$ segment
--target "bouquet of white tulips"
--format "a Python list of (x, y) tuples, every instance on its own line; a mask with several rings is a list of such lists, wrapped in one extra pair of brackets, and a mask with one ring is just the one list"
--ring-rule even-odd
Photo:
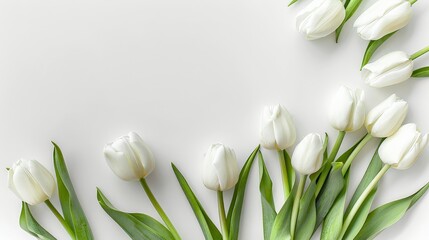
[[(320, 226), (321, 230), (320, 239), (328, 240), (357, 239), (361, 240), (372, 239), (379, 233), (395, 223), (419, 200), (429, 187), (428, 183), (412, 195), (381, 206), (370, 211), (380, 181), (389, 169), (407, 169), (416, 161), (428, 142), (428, 135), (420, 133), (415, 123), (403, 124), (408, 110), (408, 103), (394, 94), (366, 113), (363, 90), (341, 87), (334, 97), (329, 117), (332, 127), (339, 131), (334, 145), (329, 149), (328, 134), (309, 133), (296, 145), (290, 158), (288, 153), (296, 141), (295, 125), (289, 112), (281, 105), (266, 107), (262, 113), (260, 129), (260, 144), (253, 151), (240, 170), (234, 150), (220, 143), (211, 145), (205, 155), (202, 173), (202, 182), (207, 188), (216, 192), (218, 202), (219, 224), (205, 211), (204, 203), (200, 201), (183, 175), (173, 163), (173, 171), (207, 240), (238, 240), (246, 188), (251, 169), (256, 159), (259, 166), (260, 191), (263, 240), (309, 240)], [(72, 239), (93, 239), (90, 228), (73, 188), (62, 154), (58, 146), (54, 144), (54, 162), (57, 184), (48, 170), (36, 161), (20, 160), (9, 169), (9, 186), (23, 202), (20, 224), (23, 229), (39, 239), (56, 239), (39, 224), (31, 213), (29, 206), (44, 202), (59, 220)], [(97, 199), (104, 210), (133, 240), (150, 239), (181, 240), (180, 235), (152, 192), (146, 179), (155, 168), (154, 154), (138, 134), (132, 132), (106, 145), (104, 149), (104, 155), (109, 167), (122, 180), (140, 183), (149, 200), (163, 222), (143, 213), (128, 213), (116, 209), (101, 190), (97, 188)], [(349, 176), (352, 164), (356, 157), (370, 140), (380, 141), (379, 145), (350, 201), (346, 202), (346, 195), (349, 190)], [(263, 151), (277, 151), (282, 180), (284, 201), (277, 207), (274, 202), (273, 184), (263, 156)], [(344, 153), (338, 154), (345, 136), (364, 127), (368, 132)], [(63, 215), (50, 203), (56, 184), (58, 189)], [(233, 188), (232, 202), (225, 203), (223, 193)]]

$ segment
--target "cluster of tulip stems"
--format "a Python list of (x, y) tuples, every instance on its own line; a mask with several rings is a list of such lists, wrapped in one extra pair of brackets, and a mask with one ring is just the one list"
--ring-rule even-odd
[[(360, 37), (365, 40), (370, 41), (364, 55), (361, 66), (362, 78), (369, 86), (379, 88), (393, 85), (401, 83), (413, 77), (418, 78), (429, 77), (429, 66), (416, 69), (414, 67), (415, 60), (429, 51), (429, 46), (423, 48), (415, 53), (410, 55), (402, 51), (395, 51), (381, 57), (373, 62), (369, 63), (374, 53), (384, 42), (390, 38), (398, 31), (410, 23), (412, 16), (412, 7), (418, 0), (378, 0), (360, 15), (356, 20), (354, 25)], [(313, 40), (325, 37), (335, 32), (337, 42), (344, 26), (361, 4), (362, 0), (349, 0), (345, 1), (335, 0), (314, 0), (298, 14), (296, 21), (298, 31), (306, 36), (307, 39)]]
[[(172, 164), (173, 171), (207, 240), (234, 240), (239, 239), (240, 220), (248, 177), (254, 161), (258, 158), (260, 182), (260, 193), (263, 225), (262, 227), (264, 240), (290, 239), (303, 240), (310, 239), (321, 225), (321, 239), (355, 239), (364, 240), (373, 238), (382, 231), (395, 223), (413, 206), (429, 187), (429, 183), (412, 195), (384, 205), (370, 211), (379, 182), (389, 169), (407, 169), (415, 162), (428, 143), (428, 134), (421, 134), (414, 123), (402, 124), (408, 112), (408, 103), (394, 94), (366, 113), (363, 91), (342, 86), (334, 96), (330, 114), (330, 123), (338, 132), (337, 139), (330, 149), (328, 145), (328, 136), (315, 133), (307, 134), (296, 146), (290, 158), (287, 150), (295, 144), (296, 132), (292, 117), (282, 105), (266, 107), (262, 113), (260, 131), (260, 143), (251, 154), (240, 171), (234, 150), (222, 144), (214, 144), (209, 147), (204, 159), (202, 175), (204, 185), (217, 193), (220, 230), (207, 213), (183, 175), (176, 166)], [(18, 160), (8, 171), (10, 188), (22, 201), (22, 210), (20, 220), (21, 227), (35, 237), (41, 239), (57, 239), (40, 225), (31, 213), (29, 205), (45, 203), (58, 219), (72, 239), (93, 239), (90, 226), (80, 205), (67, 170), (60, 148), (54, 143), (54, 162), (57, 184), (49, 171), (35, 160)], [(153, 153), (138, 134), (132, 132), (106, 145), (104, 149), (104, 155), (108, 165), (117, 176), (125, 181), (139, 182), (163, 223), (150, 216), (140, 213), (129, 213), (117, 210), (100, 189), (97, 189), (97, 198), (101, 207), (132, 239), (159, 239), (178, 240), (182, 238), (152, 192), (145, 178), (156, 168)], [(350, 169), (355, 158), (368, 142), (376, 138), (380, 143), (351, 200), (346, 204)], [(284, 200), (279, 208), (275, 206), (272, 187), (273, 183), (266, 168), (261, 147), (266, 149), (278, 152), (283, 188)], [(346, 134), (361, 129), (364, 125), (368, 133), (338, 157), (339, 151)], [(49, 202), (57, 185), (62, 210), (62, 214)], [(224, 203), (223, 192), (234, 188), (234, 193), (227, 212)]]

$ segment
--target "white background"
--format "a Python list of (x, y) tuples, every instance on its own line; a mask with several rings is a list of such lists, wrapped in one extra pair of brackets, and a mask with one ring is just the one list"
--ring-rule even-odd
[[(122, 181), (113, 174), (105, 163), (102, 153), (104, 144), (130, 131), (138, 131), (152, 149), (157, 159), (157, 168), (147, 179), (157, 197), (184, 239), (203, 239), (199, 226), (170, 168), (170, 162), (174, 162), (186, 177), (210, 215), (217, 223), (216, 194), (203, 186), (200, 174), (203, 156), (209, 144), (220, 141), (234, 148), (241, 165), (258, 143), (259, 115), (264, 105), (281, 103), (286, 106), (294, 117), (300, 139), (309, 132), (328, 132), (334, 140), (336, 133), (326, 120), (331, 96), (341, 84), (362, 88), (366, 91), (368, 109), (394, 92), (411, 103), (407, 122), (416, 122), (424, 132), (429, 132), (429, 114), (427, 110), (429, 79), (414, 79), (393, 88), (370, 89), (360, 80), (359, 65), (367, 43), (359, 38), (352, 28), (353, 19), (346, 25), (340, 43), (335, 44), (332, 36), (313, 42), (307, 41), (295, 31), (295, 13), (311, 1), (305, 0), (288, 9), (285, 0), (229, 0), (209, 1), (205, 0), (99, 1), (0, 1), (0, 170), (0, 233), (3, 239), (32, 239), (18, 225), (21, 203), (7, 188), (7, 173), (4, 169), (21, 157), (37, 159), (53, 172), (51, 139), (62, 147), (75, 188), (97, 239), (128, 239), (127, 235), (101, 209), (96, 199), (96, 186), (101, 188), (114, 205), (125, 211), (143, 212), (157, 216), (139, 184)], [(382, 181), (375, 205), (410, 195), (429, 180), (429, 150), (414, 167), (405, 171), (390, 170)], [(403, 50), (412, 53), (429, 44), (427, 1), (419, 1), (414, 7), (414, 16), (410, 24), (379, 49), (376, 57), (394, 50)], [(429, 197), (425, 196), (400, 222), (380, 235), (378, 239), (428, 239)], [(262, 239), (261, 215), (257, 167), (253, 167), (249, 181), (242, 218), (241, 239)], [(37, 219), (59, 239), (67, 239), (65, 232), (44, 205), (31, 207)], [(356, 185), (368, 163), (377, 141), (373, 141), (356, 160), (352, 170), (352, 188)], [(274, 180), (277, 205), (282, 201), (278, 163), (275, 154), (264, 151), (270, 172)], [(346, 148), (364, 134), (363, 130), (349, 135), (344, 144)], [(417, 59), (417, 66), (429, 65), (428, 56)], [(357, 14), (370, 5), (372, 1), (365, 1)], [(52, 201), (59, 206), (56, 194)]]

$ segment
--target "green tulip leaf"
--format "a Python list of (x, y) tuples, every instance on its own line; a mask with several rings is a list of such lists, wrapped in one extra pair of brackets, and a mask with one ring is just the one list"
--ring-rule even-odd
[(315, 198), (316, 186), (316, 182), (312, 181), (305, 192), (300, 201), (298, 216), (296, 228), (296, 233), (295, 238), (301, 240), (310, 240), (313, 234), (315, 228), (317, 215), (316, 211)]
[(291, 216), (295, 191), (292, 191), (291, 194), (285, 202), (277, 215), (274, 221), (273, 226), (271, 233), (270, 240), (290, 240), (291, 238), (290, 226), (291, 224)]
[(412, 77), (417, 78), (422, 78), (429, 77), (429, 66), (421, 68), (420, 68), (413, 71), (412, 76)]
[(426, 184), (414, 194), (408, 197), (388, 203), (377, 208), (371, 212), (368, 216), (364, 225), (357, 236), (356, 236), (355, 240), (363, 240), (372, 239), (385, 229), (391, 226), (400, 220), (411, 207), (425, 194), (429, 187), (429, 183)]
[(138, 213), (130, 213), (122, 212), (116, 209), (105, 196), (101, 191), (101, 190), (97, 188), (97, 198), (100, 205), (111, 218), (133, 239), (173, 240), (175, 239), (169, 230), (159, 222), (153, 218), (147, 215)]
[(378, 40), (374, 40), (370, 41), (364, 54), (363, 61), (362, 59), (361, 69), (367, 64), (368, 64), (376, 50), (387, 40), (397, 32), (393, 32), (383, 37)]
[(345, 18), (341, 24), (336, 30), (336, 42), (338, 42), (341, 32), (345, 24), (353, 15), (359, 7), (362, 2), (362, 0), (347, 0), (344, 5), (346, 10)]
[(269, 240), (270, 238), (272, 227), (275, 219), (277, 215), (275, 208), (272, 187), (272, 181), (268, 172), (266, 168), (262, 154), (259, 150), (258, 152), (259, 159), (259, 169), (260, 181), (259, 188), (261, 196), (261, 200), (263, 220), (263, 224), (264, 240)]
[(241, 215), (243, 204), (246, 187), (249, 174), (253, 163), (259, 150), (259, 146), (257, 146), (246, 161), (240, 172), (238, 181), (235, 187), (233, 197), (228, 211), (227, 218), (227, 222), (229, 226), (229, 240), (236, 240), (238, 239), (240, 223)]
[(195, 195), (184, 177), (174, 164), (172, 162), (172, 168), (181, 187), (195, 215), (206, 240), (221, 240), (222, 236), (220, 232), (216, 226), (207, 214), (199, 201)]
[(79, 239), (92, 240), (93, 238), (92, 232), (89, 224), (82, 208), (80, 204), (69, 175), (66, 164), (63, 157), (61, 150), (58, 145), (52, 142), (54, 146), (54, 150), (53, 154), (54, 164), (57, 181), (58, 188), (58, 192), (62, 209), (63, 214), (65, 219), (67, 223), (74, 231), (76, 238)]
[(22, 203), (22, 208), (19, 221), (21, 228), (36, 238), (42, 240), (56, 240), (56, 238), (54, 237), (38, 223), (32, 214), (27, 203), (23, 202)]
[(323, 221), (321, 236), (320, 240), (327, 240), (338, 239), (341, 232), (343, 221), (343, 216), (345, 208), (346, 200), (347, 189), (349, 181), (349, 173), (348, 171), (344, 177), (345, 181), (343, 189), (337, 197), (334, 203)]

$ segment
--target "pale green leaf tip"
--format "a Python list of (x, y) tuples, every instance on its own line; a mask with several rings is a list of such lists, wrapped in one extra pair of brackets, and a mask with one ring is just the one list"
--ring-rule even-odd
[(8, 167), (6, 167), (6, 170), (9, 171), (11, 169)]

